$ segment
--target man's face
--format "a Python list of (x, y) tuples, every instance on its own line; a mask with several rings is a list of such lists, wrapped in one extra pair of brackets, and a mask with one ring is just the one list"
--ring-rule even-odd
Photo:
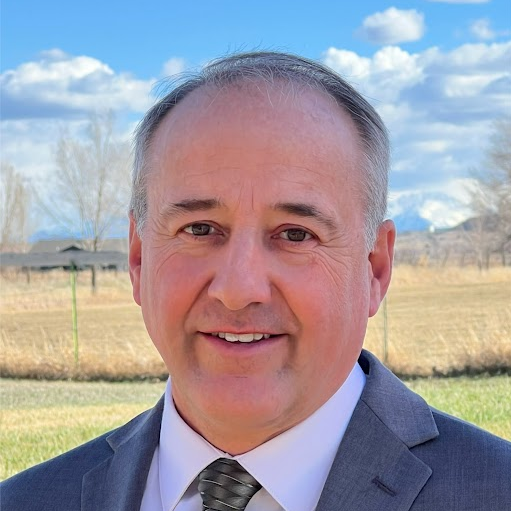
[(376, 252), (368, 255), (364, 241), (364, 214), (359, 185), (362, 157), (353, 123), (330, 98), (313, 91), (261, 84), (216, 90), (198, 89), (182, 101), (164, 120), (156, 132), (149, 154), (148, 215), (142, 238), (137, 237), (132, 219), (130, 239), (130, 264), (135, 299), (141, 306), (146, 326), (171, 375), (174, 403), (184, 419), (212, 443), (232, 454), (244, 452), (300, 422), (326, 402), (346, 378), (360, 353), (368, 317), (374, 314), (389, 282), (393, 229), (381, 228)]

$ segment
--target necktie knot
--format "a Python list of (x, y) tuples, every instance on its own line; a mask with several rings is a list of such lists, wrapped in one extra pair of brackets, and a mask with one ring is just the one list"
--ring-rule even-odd
[(220, 458), (204, 469), (199, 475), (199, 491), (203, 500), (203, 511), (243, 511), (252, 497), (261, 487), (257, 480), (252, 476), (235, 460), (224, 458)]

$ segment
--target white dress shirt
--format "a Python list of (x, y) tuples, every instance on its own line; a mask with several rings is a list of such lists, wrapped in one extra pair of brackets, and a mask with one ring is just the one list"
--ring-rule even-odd
[(186, 424), (177, 412), (172, 399), (170, 378), (166, 387), (159, 445), (154, 452), (140, 511), (202, 511), (202, 500), (197, 489), (199, 472), (219, 457), (234, 458), (264, 487), (249, 501), (246, 511), (313, 511), (316, 507), (338, 448), (365, 384), (365, 375), (357, 363), (344, 383), (332, 397), (312, 415), (302, 422), (249, 452), (236, 456), (231, 456), (214, 447)]

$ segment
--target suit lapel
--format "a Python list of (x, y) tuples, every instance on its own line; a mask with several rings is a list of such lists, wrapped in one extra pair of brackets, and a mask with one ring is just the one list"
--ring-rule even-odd
[(387, 429), (364, 403), (359, 403), (341, 445), (324, 488), (317, 511), (355, 510), (360, 511), (407, 511), (431, 474), (431, 469), (413, 455), (409, 450), (392, 432)]
[(408, 511), (432, 473), (428, 466), (412, 454), (411, 447), (434, 438), (439, 434), (428, 406), (420, 397), (413, 393), (373, 357), (365, 351), (359, 361), (367, 376), (366, 385), (338, 451), (316, 511), (356, 510), (361, 511)]
[(163, 397), (154, 408), (112, 433), (107, 439), (112, 449), (112, 456), (103, 461), (93, 469), (84, 475), (82, 483), (82, 511), (102, 511), (106, 509), (110, 511), (139, 511), (148, 473), (154, 452), (159, 440), (161, 420), (163, 408)]

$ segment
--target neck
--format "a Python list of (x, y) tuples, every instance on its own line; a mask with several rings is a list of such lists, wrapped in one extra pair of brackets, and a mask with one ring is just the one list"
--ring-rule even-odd
[(227, 424), (224, 422), (217, 423), (210, 420), (201, 421), (184, 415), (175, 403), (176, 409), (181, 417), (193, 430), (218, 449), (232, 456), (240, 455), (250, 451), (282, 433), (296, 424), (292, 424), (287, 427), (278, 428), (274, 427), (262, 428), (258, 427), (254, 428), (244, 422), (232, 420)]

